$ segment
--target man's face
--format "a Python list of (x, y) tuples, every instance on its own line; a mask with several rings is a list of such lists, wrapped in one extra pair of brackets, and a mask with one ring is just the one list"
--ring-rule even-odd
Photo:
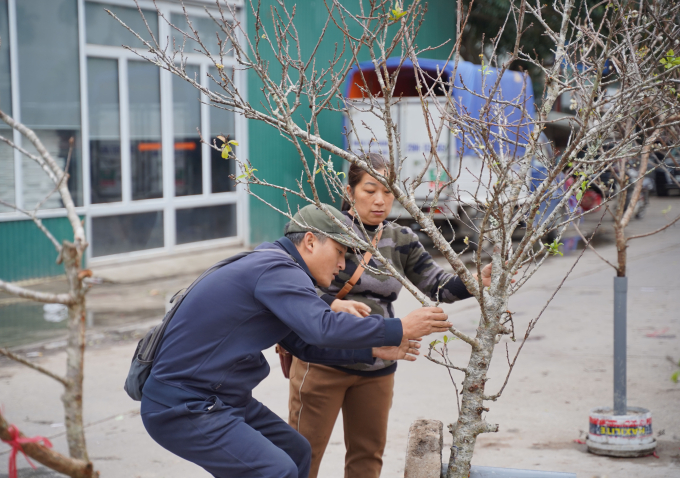
[(319, 285), (323, 287), (328, 287), (331, 283), (333, 279), (345, 266), (345, 256), (347, 248), (334, 240), (329, 238), (322, 242), (311, 233), (306, 235), (301, 245), (303, 249), (303, 257), (312, 275)]

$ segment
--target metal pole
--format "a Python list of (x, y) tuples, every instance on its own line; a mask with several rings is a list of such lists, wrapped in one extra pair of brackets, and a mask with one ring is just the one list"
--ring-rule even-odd
[(627, 277), (615, 277), (614, 280), (614, 415), (625, 415), (627, 411), (626, 368), (627, 336), (626, 330), (627, 326)]

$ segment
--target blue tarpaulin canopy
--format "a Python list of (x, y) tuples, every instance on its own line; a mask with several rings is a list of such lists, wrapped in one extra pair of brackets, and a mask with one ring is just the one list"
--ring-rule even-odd
[[(494, 148), (498, 152), (503, 148), (505, 153), (511, 155), (524, 155), (524, 146), (533, 128), (533, 120), (535, 113), (532, 83), (528, 76), (516, 71), (506, 71), (501, 80), (499, 91), (497, 91), (490, 109), (484, 120), (492, 123), (491, 132), (498, 135), (500, 131), (504, 137), (494, 141)], [(498, 76), (498, 69), (486, 66), (482, 73), (482, 66), (460, 60), (455, 73), (453, 93), (454, 103), (460, 113), (478, 119)], [(359, 64), (350, 71), (345, 89), (345, 98), (357, 100), (363, 98), (362, 87), (378, 97), (381, 93), (374, 65), (370, 60)], [(416, 88), (415, 74), (411, 60), (405, 59), (401, 65), (401, 69), (395, 87), (394, 97), (418, 96)], [(454, 61), (449, 61), (421, 58), (418, 61), (420, 68), (433, 78), (440, 74), (444, 82), (448, 82), (454, 73)], [(396, 57), (385, 60), (385, 66), (390, 73), (397, 69), (403, 59)], [(469, 149), (473, 138), (465, 135), (465, 154), (473, 154)], [(456, 150), (460, 151), (464, 135), (458, 133), (456, 141)], [(504, 106), (499, 102), (509, 102), (516, 106)], [(519, 143), (519, 147), (515, 150), (514, 142)]]

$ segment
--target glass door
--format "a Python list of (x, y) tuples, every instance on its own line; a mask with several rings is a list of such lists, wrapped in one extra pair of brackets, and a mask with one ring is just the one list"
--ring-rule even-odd
[[(212, 141), (219, 134), (235, 138), (236, 119), (233, 112), (211, 107), (192, 84), (140, 58), (133, 52), (120, 46), (141, 47), (141, 43), (103, 11), (109, 9), (136, 31), (149, 34), (136, 9), (95, 1), (86, 1), (87, 104), (88, 114), (90, 202), (89, 221), (92, 237), (91, 258), (122, 254), (135, 254), (153, 249), (172, 250), (176, 247), (204, 241), (221, 241), (238, 237), (240, 206), (234, 182), (229, 176), (235, 172), (234, 161), (225, 159), (201, 140)], [(207, 75), (219, 76), (210, 59), (195, 52), (196, 44), (186, 42), (183, 62), (188, 76), (205, 87), (212, 87), (213, 80)], [(152, 10), (143, 10), (144, 17), (156, 38), (176, 37), (176, 33)], [(191, 20), (205, 38), (215, 38), (215, 24), (199, 10)], [(184, 25), (181, 5), (159, 4), (173, 21)], [(231, 75), (234, 61), (232, 55), (226, 55), (224, 72)]]

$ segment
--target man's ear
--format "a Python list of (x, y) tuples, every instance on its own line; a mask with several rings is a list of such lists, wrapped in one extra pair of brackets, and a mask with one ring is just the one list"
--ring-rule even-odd
[(303, 241), (304, 247), (311, 253), (314, 247), (316, 238), (314, 234), (310, 232), (306, 232)]

